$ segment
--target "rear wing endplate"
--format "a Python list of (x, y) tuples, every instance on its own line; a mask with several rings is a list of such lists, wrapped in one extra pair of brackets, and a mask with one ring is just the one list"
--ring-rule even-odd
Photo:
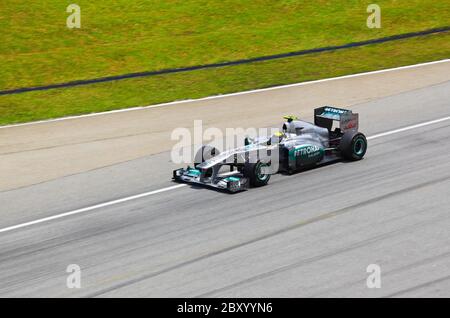
[(343, 133), (344, 132), (350, 130), (358, 130), (359, 117), (357, 113), (354, 113), (350, 110), (328, 106), (323, 106), (314, 110), (314, 124), (318, 126), (326, 128), (331, 131), (333, 125), (333, 121), (339, 121), (339, 127)]

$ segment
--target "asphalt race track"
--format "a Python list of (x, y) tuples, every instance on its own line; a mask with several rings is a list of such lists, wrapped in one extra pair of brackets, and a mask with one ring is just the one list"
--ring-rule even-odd
[[(268, 186), (232, 195), (202, 188), (186, 186), (85, 212), (1, 232), (6, 227), (124, 197), (172, 186), (171, 171), (174, 167), (166, 152), (9, 191), (0, 192), (0, 208), (5, 212), (0, 222), (0, 296), (113, 297), (117, 296), (182, 297), (206, 296), (211, 297), (356, 297), (423, 296), (450, 297), (450, 120), (380, 136), (375, 135), (401, 128), (450, 116), (450, 81), (366, 102), (350, 107), (360, 114), (360, 130), (370, 137), (369, 148), (364, 161), (349, 163), (341, 162), (292, 175), (277, 175), (272, 177)], [(67, 289), (66, 284), (68, 264), (77, 264), (82, 268), (80, 289)], [(378, 264), (381, 268), (381, 289), (369, 289), (366, 285), (368, 264)], [(274, 113), (274, 125), (280, 125)]]

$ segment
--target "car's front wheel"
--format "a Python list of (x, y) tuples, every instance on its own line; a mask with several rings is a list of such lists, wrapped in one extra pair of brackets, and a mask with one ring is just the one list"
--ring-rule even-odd
[(258, 187), (266, 185), (270, 179), (270, 174), (264, 172), (264, 168), (269, 166), (268, 165), (268, 164), (259, 161), (256, 163), (246, 163), (244, 167), (244, 176), (246, 176), (249, 180), (251, 185), (255, 187)]

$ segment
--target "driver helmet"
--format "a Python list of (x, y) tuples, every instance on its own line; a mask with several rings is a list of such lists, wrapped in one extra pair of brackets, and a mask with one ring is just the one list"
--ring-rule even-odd
[(281, 131), (276, 131), (278, 132), (275, 132), (273, 136), (274, 138), (278, 138), (280, 143), (284, 137), (286, 137), (285, 133)]

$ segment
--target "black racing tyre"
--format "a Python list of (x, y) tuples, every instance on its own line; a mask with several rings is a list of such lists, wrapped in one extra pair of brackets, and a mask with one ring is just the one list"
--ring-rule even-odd
[(364, 134), (357, 132), (353, 131), (349, 131), (344, 133), (341, 140), (339, 147), (341, 153), (344, 158), (352, 161), (361, 160), (364, 156), (367, 150), (367, 140)]
[(262, 171), (262, 167), (267, 166), (269, 165), (264, 163), (263, 164), (260, 160), (256, 163), (246, 163), (244, 167), (244, 176), (248, 178), (251, 186), (258, 187), (266, 185), (270, 179), (271, 174), (263, 174)]

